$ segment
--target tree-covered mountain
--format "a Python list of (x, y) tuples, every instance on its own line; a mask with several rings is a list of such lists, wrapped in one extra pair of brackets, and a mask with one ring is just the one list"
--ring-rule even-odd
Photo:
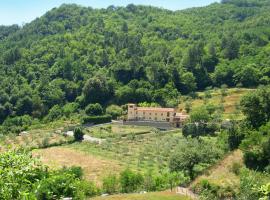
[(61, 107), (74, 111), (78, 106), (83, 108), (90, 103), (100, 103), (106, 106), (110, 104), (117, 104), (121, 105), (130, 102), (155, 102), (165, 106), (176, 106), (180, 95), (187, 94), (213, 86), (220, 86), (225, 84), (231, 87), (235, 86), (252, 87), (270, 83), (270, 17), (269, 13), (270, 2), (265, 0), (224, 0), (220, 3), (215, 3), (205, 7), (188, 9), (180, 11), (171, 11), (154, 7), (129, 5), (125, 7), (117, 7), (111, 6), (106, 9), (95, 9), (65, 4), (48, 12), (41, 17), (22, 27), (14, 26), (0, 26), (0, 121), (3, 122), (9, 117), (29, 115), (35, 118), (42, 118), (50, 112), (55, 113)]

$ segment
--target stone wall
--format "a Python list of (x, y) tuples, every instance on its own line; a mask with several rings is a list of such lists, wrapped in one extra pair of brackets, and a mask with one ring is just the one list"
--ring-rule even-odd
[(126, 125), (130, 125), (143, 126), (147, 126), (154, 127), (160, 129), (169, 130), (175, 128), (170, 124), (172, 123), (167, 122), (163, 122), (147, 121), (124, 121), (123, 124)]

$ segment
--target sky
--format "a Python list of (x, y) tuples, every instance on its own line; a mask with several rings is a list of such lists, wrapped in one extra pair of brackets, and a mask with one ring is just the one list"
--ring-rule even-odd
[(136, 5), (150, 5), (164, 8), (172, 10), (179, 10), (192, 7), (196, 7), (208, 5), (214, 2), (216, 2), (219, 0), (0, 0), (0, 25), (6, 25), (17, 24), (22, 25), (22, 24), (30, 22), (36, 18), (41, 16), (51, 9), (59, 6), (64, 3), (75, 3), (84, 6), (90, 6), (94, 8), (106, 8), (111, 5), (120, 6), (125, 6), (132, 3)]

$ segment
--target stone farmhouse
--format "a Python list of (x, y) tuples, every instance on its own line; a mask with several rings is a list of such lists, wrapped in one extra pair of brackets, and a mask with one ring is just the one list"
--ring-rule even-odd
[(181, 127), (184, 121), (185, 122), (189, 117), (190, 116), (182, 112), (177, 112), (176, 109), (172, 108), (149, 107), (139, 107), (135, 104), (128, 104), (128, 113), (127, 120), (130, 121), (143, 121), (154, 122), (167, 123), (174, 127)]

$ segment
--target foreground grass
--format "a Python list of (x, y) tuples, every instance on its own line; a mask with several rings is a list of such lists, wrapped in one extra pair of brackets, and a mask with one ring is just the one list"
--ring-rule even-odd
[(164, 192), (156, 192), (156, 193), (138, 194), (132, 194), (116, 195), (105, 197), (98, 197), (92, 199), (94, 200), (190, 200), (188, 199), (190, 198), (179, 195), (174, 194), (176, 193)]

